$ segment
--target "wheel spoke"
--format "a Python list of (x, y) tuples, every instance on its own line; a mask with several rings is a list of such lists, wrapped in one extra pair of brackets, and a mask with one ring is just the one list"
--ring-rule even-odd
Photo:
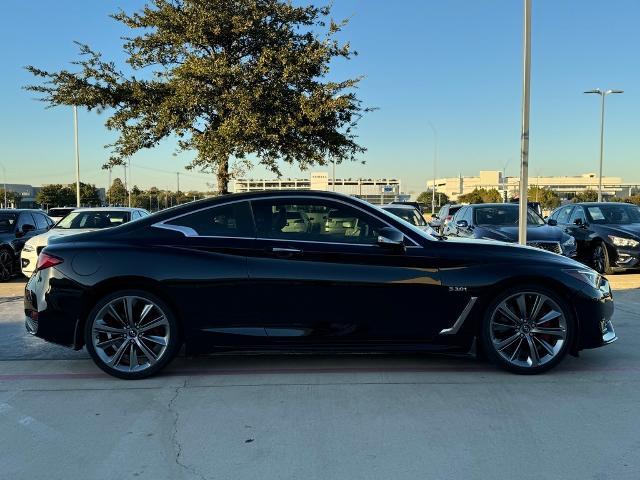
[(119, 337), (115, 338), (111, 338), (96, 344), (95, 347), (104, 349), (112, 345), (115, 345), (116, 343), (124, 341), (124, 337)]
[(123, 302), (127, 323), (127, 325), (132, 328), (135, 328), (135, 324), (133, 316), (133, 297), (123, 297)]
[(515, 342), (520, 336), (521, 335), (517, 333), (513, 335), (504, 340), (497, 343), (493, 342), (497, 350), (500, 351), (504, 350), (507, 347)]
[(137, 353), (134, 342), (130, 344), (129, 363), (129, 370), (132, 371), (138, 366)]
[(128, 346), (128, 342), (124, 341), (123, 342), (117, 350), (115, 354), (111, 358), (108, 363), (112, 366), (115, 367), (119, 364), (125, 351), (127, 346)]
[(504, 316), (515, 324), (519, 324), (520, 320), (511, 310), (506, 304), (502, 304), (499, 308), (498, 311)]
[(563, 328), (551, 328), (537, 327), (533, 329), (532, 328), (531, 333), (536, 334), (543, 334), (550, 335), (562, 338), (566, 337), (565, 336), (565, 329)]
[(143, 333), (157, 327), (166, 325), (166, 320), (164, 316), (162, 316), (154, 320), (143, 326), (139, 327), (139, 332)]
[(529, 319), (529, 320), (534, 321), (536, 320), (540, 312), (541, 308), (544, 304), (546, 302), (546, 298), (544, 298), (541, 296), (536, 296), (535, 299), (531, 312)]
[(540, 320), (536, 321), (536, 325), (538, 326), (560, 317), (563, 314), (560, 312), (555, 310), (551, 310), (543, 316)]
[(125, 327), (127, 326), (126, 322), (124, 321), (111, 303), (108, 308), (110, 315)]
[(556, 354), (555, 353), (552, 346), (547, 342), (543, 339), (537, 337), (533, 337), (534, 343), (537, 341), (547, 352), (547, 353), (552, 356)]
[(536, 347), (531, 337), (527, 336), (525, 337), (528, 343), (530, 352), (529, 360), (531, 361), (531, 365), (532, 367), (536, 367), (540, 364), (540, 360), (538, 352)]
[(523, 342), (523, 338), (521, 337), (520, 336), (519, 341), (515, 349), (510, 358), (510, 361), (513, 361), (519, 351), (521, 346)]
[(145, 304), (141, 312), (140, 317), (137, 323), (138, 325), (142, 325), (142, 324), (146, 317), (153, 308), (154, 306), (151, 304), (146, 303), (148, 304)]
[(510, 329), (512, 330), (517, 328), (515, 325), (511, 324), (504, 323), (497, 321), (493, 321), (493, 326), (496, 326)]
[(516, 302), (517, 303), (521, 319), (522, 318), (527, 318), (526, 301), (526, 299), (525, 294), (522, 294), (517, 297)]
[(93, 328), (98, 332), (107, 333), (124, 334), (126, 329), (122, 328), (117, 328), (109, 326), (103, 323), (96, 323)]
[(166, 346), (167, 344), (167, 340), (165, 337), (157, 336), (147, 336), (141, 335), (141, 339), (155, 343), (159, 345)]
[(148, 360), (151, 365), (155, 364), (157, 360), (157, 358), (155, 354), (138, 338), (136, 338), (135, 341), (138, 346), (141, 350), (142, 352)]

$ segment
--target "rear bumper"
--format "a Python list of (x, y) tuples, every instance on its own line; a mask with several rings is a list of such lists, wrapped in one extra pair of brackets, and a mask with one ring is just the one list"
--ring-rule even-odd
[(617, 340), (612, 321), (614, 310), (614, 303), (610, 287), (607, 280), (603, 278), (603, 282), (599, 289), (594, 288), (590, 288), (579, 293), (575, 303), (577, 316), (579, 320), (579, 336), (577, 344), (578, 350), (584, 349), (597, 348), (612, 343)]
[(28, 333), (54, 343), (74, 347), (76, 326), (80, 311), (82, 291), (77, 286), (61, 275), (54, 267), (38, 272), (30, 278), (25, 287), (24, 298), (25, 326)]

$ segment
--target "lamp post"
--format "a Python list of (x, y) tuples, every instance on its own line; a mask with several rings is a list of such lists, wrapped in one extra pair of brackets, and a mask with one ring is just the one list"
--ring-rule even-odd
[(74, 125), (74, 132), (75, 154), (75, 159), (76, 181), (76, 207), (81, 207), (80, 182), (80, 162), (79, 155), (78, 132), (78, 127), (77, 106), (73, 105)]
[(608, 89), (610, 90), (593, 89), (593, 90), (583, 92), (586, 94), (597, 94), (601, 96), (601, 115), (600, 148), (599, 171), (598, 198), (598, 202), (602, 202), (602, 178), (603, 164), (604, 142), (604, 129), (605, 107), (605, 99), (607, 95), (612, 94), (620, 94), (624, 93), (623, 90)]
[(432, 214), (435, 213), (435, 203), (436, 181), (436, 169), (438, 149), (438, 136), (437, 131), (433, 124), (429, 121), (428, 123), (433, 133), (434, 139), (433, 167), (433, 174), (432, 197)]
[(530, 100), (530, 82), (531, 60), (531, 0), (524, 0), (523, 21), (523, 68), (522, 101), (521, 136), (521, 163), (519, 197), (519, 244), (526, 245), (528, 215), (528, 203), (527, 199), (528, 191), (528, 167), (529, 145), (529, 122)]
[(1, 163), (0, 164), (1, 169), (2, 167), (3, 173), (3, 179), (4, 201), (3, 208), (7, 208), (7, 196), (6, 177), (6, 170), (5, 166)]

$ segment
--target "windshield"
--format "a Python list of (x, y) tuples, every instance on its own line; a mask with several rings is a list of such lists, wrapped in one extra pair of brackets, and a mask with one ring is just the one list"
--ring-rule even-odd
[(110, 228), (125, 223), (128, 219), (128, 212), (122, 211), (74, 211), (64, 218), (56, 225), (55, 229), (93, 229)]
[(590, 222), (596, 224), (609, 224), (624, 225), (636, 223), (640, 223), (640, 207), (633, 205), (624, 204), (614, 205), (604, 205), (591, 206), (587, 207), (587, 210), (590, 218)]
[(388, 207), (384, 209), (390, 212), (408, 222), (416, 226), (426, 226), (427, 224), (423, 217), (414, 209), (402, 208), (398, 208)]
[(16, 221), (17, 216), (14, 214), (0, 213), (0, 233), (10, 233), (15, 231)]
[[(491, 225), (495, 226), (512, 225), (517, 225), (519, 220), (519, 210), (518, 206), (510, 205), (498, 206), (474, 207), (474, 224), (479, 225)], [(527, 217), (529, 225), (542, 225), (546, 222), (540, 216), (529, 208)]]

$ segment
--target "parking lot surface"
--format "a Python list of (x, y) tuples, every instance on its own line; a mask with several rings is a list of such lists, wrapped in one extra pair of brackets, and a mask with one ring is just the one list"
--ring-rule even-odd
[(0, 479), (111, 479), (115, 478), (184, 479), (630, 479), (640, 479), (640, 325), (640, 275), (612, 275), (616, 303), (615, 326), (620, 340), (605, 348), (582, 352), (580, 358), (569, 357), (556, 369), (541, 376), (516, 376), (470, 358), (417, 355), (353, 355), (349, 356), (303, 355), (221, 355), (192, 359), (178, 358), (162, 376), (142, 381), (129, 382), (110, 378), (95, 367), (85, 354), (50, 345), (24, 333), (20, 282), (2, 285), (0, 312)]

